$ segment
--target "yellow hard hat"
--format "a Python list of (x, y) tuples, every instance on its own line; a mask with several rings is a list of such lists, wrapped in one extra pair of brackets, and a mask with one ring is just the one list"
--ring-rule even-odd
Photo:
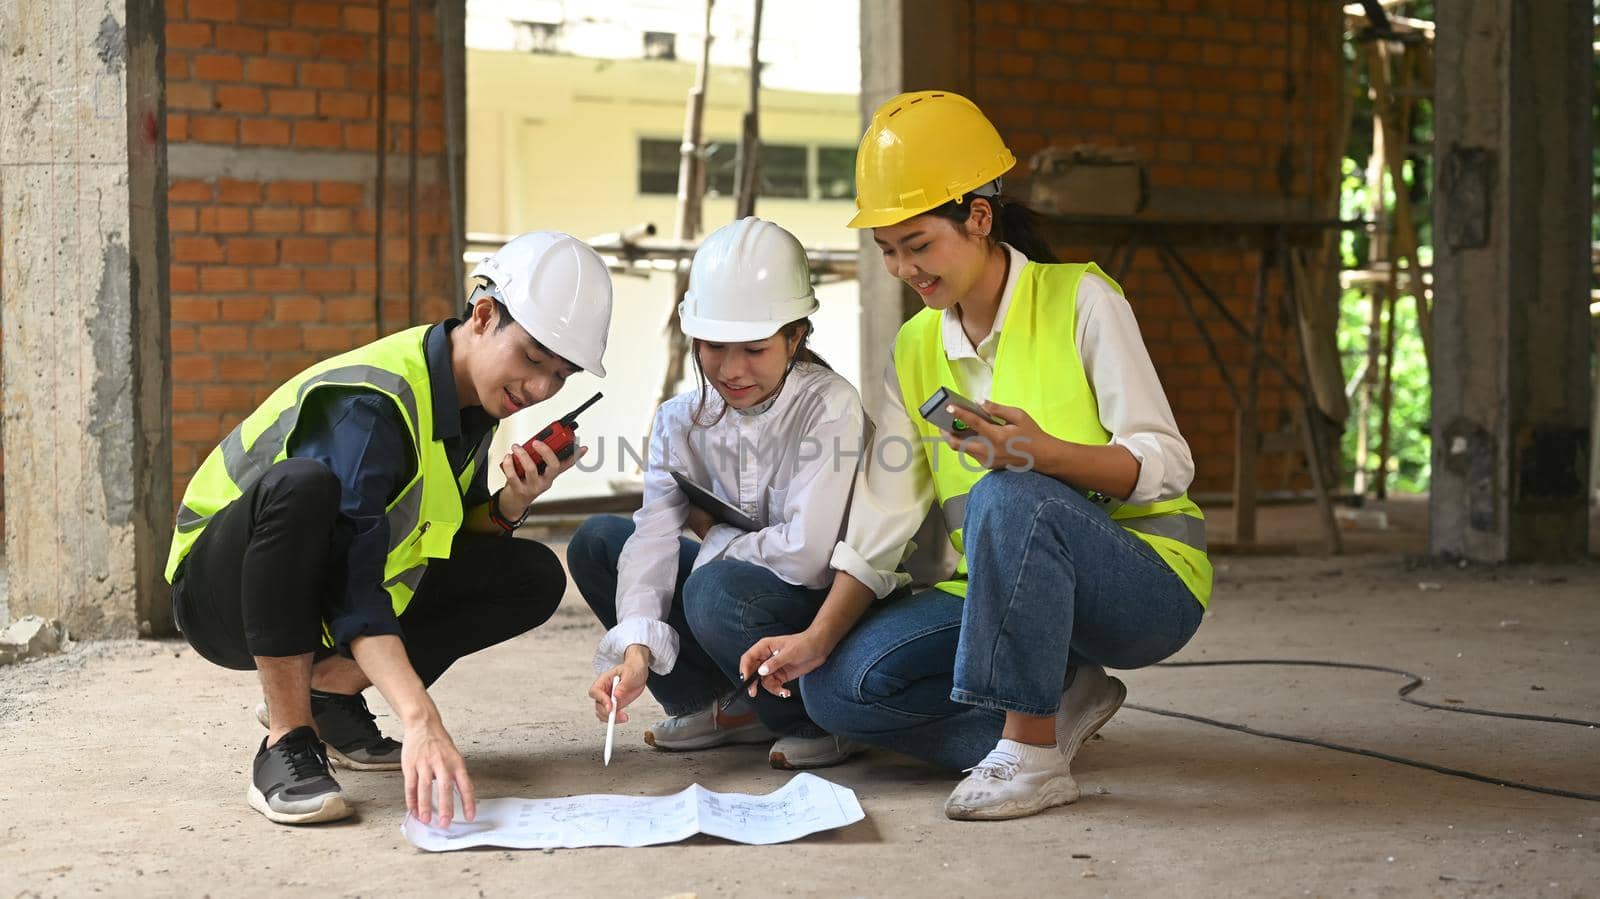
[(847, 225), (852, 228), (875, 228), (895, 224), (932, 209), (995, 180), (1017, 163), (990, 121), (969, 99), (948, 91), (921, 91), (901, 94), (887, 101), (877, 109), (859, 147), (856, 162), (856, 215)]

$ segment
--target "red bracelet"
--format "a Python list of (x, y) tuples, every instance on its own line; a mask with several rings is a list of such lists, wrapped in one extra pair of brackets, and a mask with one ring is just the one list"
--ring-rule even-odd
[(499, 504), (500, 490), (497, 490), (490, 500), (489, 516), (491, 521), (507, 534), (514, 532), (523, 522), (529, 512), (525, 509), (522, 516), (516, 521), (509, 520), (500, 513)]

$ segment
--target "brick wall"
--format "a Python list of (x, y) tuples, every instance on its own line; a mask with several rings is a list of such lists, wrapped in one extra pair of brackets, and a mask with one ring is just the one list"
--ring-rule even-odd
[[(1215, 209), (1217, 217), (1282, 206), (1286, 200), (1326, 197), (1338, 162), (1329, 151), (1337, 116), (1342, 14), (1338, 4), (1309, 0), (984, 0), (974, 5), (973, 99), (989, 114), (1025, 167), (1028, 157), (1046, 145), (1105, 144), (1134, 147), (1146, 163), (1153, 197), (1173, 198), (1185, 209)], [(1197, 464), (1196, 492), (1226, 491), (1232, 487), (1234, 408), (1219, 374), (1154, 254), (1140, 252), (1123, 283)], [(1260, 255), (1246, 249), (1179, 249), (1241, 320), (1251, 321)], [(1242, 385), (1248, 362), (1248, 343), (1226, 327), (1220, 315), (1200, 309), (1218, 339), (1218, 351)], [(1286, 424), (1291, 395), (1271, 371), (1263, 377), (1261, 428), (1273, 431)], [(1263, 458), (1261, 484), (1267, 489), (1298, 481), (1298, 460)], [(1268, 321), (1265, 337), (1279, 355), (1294, 360), (1294, 333), (1276, 313)], [(1083, 260), (1105, 254), (1104, 246), (1059, 246), (1064, 259)]]
[[(383, 259), (385, 331), (410, 324), (409, 232), (417, 229), (419, 321), (437, 320), (460, 302), (450, 263), (449, 202), (444, 171), (443, 71), (431, 3), (419, 17), (418, 126), (418, 212), (413, 223), (407, 212), (411, 131), (409, 2), (388, 2), (386, 92), (379, 93), (380, 11), (376, 2), (274, 2), (270, 0), (167, 0), (167, 75), (171, 249), (174, 488), (180, 495), (197, 465), (217, 442), (279, 383), (314, 361), (369, 341), (376, 336), (378, 152), (381, 141), (387, 148)], [(387, 125), (380, 136), (378, 103), (386, 98)]]

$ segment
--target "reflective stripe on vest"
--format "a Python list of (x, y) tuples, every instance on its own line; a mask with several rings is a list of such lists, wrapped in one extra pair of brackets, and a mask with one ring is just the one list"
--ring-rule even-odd
[(1129, 518), (1114, 519), (1115, 523), (1127, 529), (1175, 541), (1203, 553), (1207, 548), (1204, 520), (1179, 512)]
[(202, 527), (209, 521), (209, 516), (203, 516), (191, 509), (186, 505), (180, 504), (177, 517), (176, 528), (181, 533), (186, 533)]
[(252, 485), (275, 461), (297, 420), (300, 406), (308, 392), (318, 386), (331, 383), (344, 385), (365, 384), (379, 388), (392, 395), (405, 407), (414, 442), (421, 439), (416, 398), (409, 384), (397, 374), (369, 365), (353, 365), (330, 370), (307, 379), (299, 388), (297, 404), (286, 409), (258, 435), (248, 451), (243, 447), (242, 424), (234, 429), (220, 444), (224, 465), (230, 479), (237, 485)]
[[(314, 387), (331, 383), (346, 385), (364, 383), (385, 390), (405, 407), (414, 445), (420, 440), (417, 405), (414, 392), (405, 379), (392, 372), (371, 365), (353, 365), (330, 370), (307, 379), (297, 391), (298, 402), (285, 410), (259, 434), (250, 449), (243, 446), (242, 423), (231, 431), (219, 446), (225, 470), (230, 480), (243, 489), (253, 484), (274, 464), (298, 418), (300, 404)], [(389, 528), (388, 552), (397, 549), (418, 525), (422, 500), (421, 481), (415, 479), (386, 515)], [(210, 519), (181, 504), (177, 519), (177, 531), (187, 533), (202, 528)]]
[(427, 568), (426, 562), (405, 570), (385, 581), (383, 585), (386, 590), (400, 584), (405, 585), (414, 595)]

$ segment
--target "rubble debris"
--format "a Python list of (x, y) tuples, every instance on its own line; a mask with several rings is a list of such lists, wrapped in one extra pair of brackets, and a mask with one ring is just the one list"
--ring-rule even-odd
[(14, 622), (0, 632), (0, 666), (37, 658), (64, 650), (71, 644), (65, 628), (59, 620), (28, 616)]

